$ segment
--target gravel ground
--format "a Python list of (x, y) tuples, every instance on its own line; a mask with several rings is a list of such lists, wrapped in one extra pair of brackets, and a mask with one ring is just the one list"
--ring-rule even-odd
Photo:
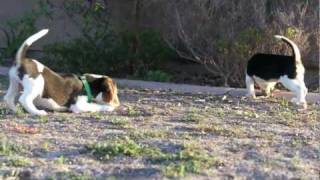
[[(0, 174), (1, 178), (46, 179), (104, 179), (108, 178), (123, 179), (152, 179), (175, 178), (202, 179), (289, 179), (293, 178), (302, 179), (320, 179), (320, 108), (318, 104), (310, 104), (308, 110), (299, 111), (285, 99), (265, 99), (251, 100), (239, 97), (217, 96), (202, 94), (179, 93), (171, 91), (157, 91), (145, 89), (136, 89), (120, 88), (119, 96), (122, 104), (118, 109), (110, 113), (77, 114), (65, 113), (50, 113), (48, 117), (35, 117), (22, 112), (16, 115), (7, 110), (3, 102), (0, 102), (0, 136), (1, 140), (0, 153)], [(113, 139), (132, 139), (124, 143), (127, 148), (132, 140), (136, 144), (140, 153), (126, 153), (119, 150), (113, 153), (111, 157), (104, 155), (105, 151), (100, 151), (87, 147), (104, 143), (110, 145)], [(169, 158), (164, 161), (151, 161), (150, 155), (139, 150), (146, 147), (152, 147), (168, 154), (179, 154), (179, 161)], [(184, 160), (182, 157), (185, 147), (189, 147), (190, 152), (202, 152), (197, 156), (191, 153)], [(2, 81), (0, 89), (4, 89), (7, 85)], [(181, 166), (180, 162), (192, 162), (191, 165), (187, 163)], [(5, 91), (0, 91), (1, 97)]]

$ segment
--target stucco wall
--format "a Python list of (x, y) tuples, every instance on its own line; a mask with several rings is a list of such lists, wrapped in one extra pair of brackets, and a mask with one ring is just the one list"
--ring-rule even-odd
[[(55, 13), (53, 14), (53, 18), (49, 20), (49, 19), (40, 18), (36, 23), (37, 29), (48, 28), (51, 30), (46, 37), (42, 39), (38, 42), (33, 45), (31, 49), (36, 49), (36, 50), (40, 49), (45, 44), (60, 41), (78, 36), (79, 34), (76, 27), (70, 20), (62, 11), (58, 9), (54, 9)], [(38, 0), (1, 0), (0, 5), (0, 22), (1, 26), (4, 26), (6, 21), (17, 18), (22, 17), (26, 13), (31, 11), (36, 8)], [(5, 39), (3, 34), (0, 34), (0, 47), (5, 47)], [(60, 4), (62, 0), (55, 0), (56, 5)]]

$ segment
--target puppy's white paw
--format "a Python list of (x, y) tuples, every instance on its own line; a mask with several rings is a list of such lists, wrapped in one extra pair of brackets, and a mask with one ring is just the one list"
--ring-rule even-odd
[(78, 109), (76, 105), (71, 105), (70, 107), (70, 111), (72, 111), (74, 113), (80, 113), (81, 111), (80, 112), (79, 107)]
[(291, 102), (294, 103), (298, 104), (298, 99), (294, 97), (294, 98), (291, 99)]
[(35, 115), (41, 116), (45, 116), (49, 114), (44, 110), (39, 110)]
[(103, 105), (102, 107), (102, 111), (113, 111), (115, 108), (113, 106), (109, 105)]

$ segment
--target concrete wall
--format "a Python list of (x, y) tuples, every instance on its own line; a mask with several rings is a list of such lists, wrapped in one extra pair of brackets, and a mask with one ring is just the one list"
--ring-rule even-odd
[[(58, 9), (54, 9), (55, 11), (54, 15), (52, 20), (41, 18), (36, 22), (36, 25), (39, 30), (43, 28), (48, 28), (51, 30), (46, 37), (42, 39), (38, 42), (33, 45), (31, 49), (39, 50), (45, 44), (61, 41), (75, 37), (77, 37), (79, 34), (76, 27), (70, 20), (62, 11)], [(4, 26), (5, 22), (17, 18), (22, 17), (25, 13), (30, 12), (37, 7), (38, 0), (1, 0), (0, 5), (0, 26)], [(4, 39), (5, 41), (4, 35), (0, 33), (0, 47), (4, 48), (5, 44)], [(60, 5), (63, 0), (55, 0), (56, 5)]]

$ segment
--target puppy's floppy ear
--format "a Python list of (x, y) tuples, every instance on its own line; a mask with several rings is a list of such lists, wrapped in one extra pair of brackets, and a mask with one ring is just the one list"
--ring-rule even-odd
[(106, 88), (105, 92), (103, 94), (104, 101), (109, 103), (113, 106), (116, 107), (120, 105), (120, 104), (117, 93), (118, 93), (117, 91), (117, 87), (114, 81), (110, 78), (106, 78), (105, 82)]

